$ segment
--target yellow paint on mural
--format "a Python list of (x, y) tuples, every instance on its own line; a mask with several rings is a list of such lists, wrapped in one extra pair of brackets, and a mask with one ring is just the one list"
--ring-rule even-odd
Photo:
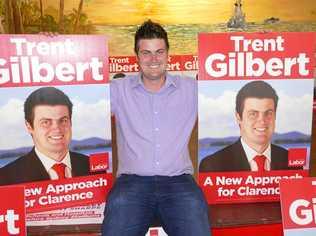
[[(229, 18), (232, 14), (235, 0), (84, 0), (83, 11), (88, 15), (90, 20), (95, 24), (104, 24), (127, 25), (138, 24), (149, 18), (164, 24), (207, 24), (226, 23)], [(263, 22), (265, 18), (275, 17), (279, 18), (283, 21), (316, 21), (316, 0), (243, 0), (243, 9), (246, 14), (246, 22)], [(70, 12), (73, 8), (78, 9), (79, 0), (65, 0), (65, 12)], [(58, 10), (59, 5), (59, 1), (51, 0), (43, 0), (44, 9), (51, 5)]]

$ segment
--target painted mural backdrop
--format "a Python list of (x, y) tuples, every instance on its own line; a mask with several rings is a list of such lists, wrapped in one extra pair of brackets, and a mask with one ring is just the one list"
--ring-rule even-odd
[[(144, 20), (149, 19), (162, 23), (168, 32), (171, 50), (170, 65), (169, 70), (175, 73), (183, 71), (195, 77), (197, 69), (197, 53), (198, 49), (197, 42), (198, 32), (249, 32), (272, 31), (282, 32), (287, 31), (297, 32), (304, 31), (316, 31), (316, 7), (315, 0), (201, 0), (83, 0), (0, 0), (0, 33), (11, 34), (37, 34), (41, 32), (58, 32), (58, 34), (76, 34), (107, 35), (110, 60), (110, 78), (118, 73), (135, 73), (131, 68), (135, 62), (133, 55), (133, 39), (135, 30)], [(53, 222), (38, 221), (39, 215), (29, 214), (28, 221), (33, 221), (33, 225), (49, 225)], [(88, 206), (85, 210), (94, 212), (101, 207), (97, 206)], [(78, 209), (71, 209), (61, 213), (67, 216)], [(77, 224), (89, 224), (85, 218)], [(157, 228), (147, 234), (157, 235)], [(51, 211), (50, 213), (57, 216), (60, 212)], [(55, 220), (53, 224), (59, 223)], [(63, 221), (61, 224), (68, 224)]]
[(210, 1), (200, 0), (193, 1), (183, 0), (115, 0), (108, 1), (100, 0), (19, 0), (14, 1), (8, 0), (0, 0), (0, 16), (1, 20), (0, 31), (7, 33), (37, 33), (41, 31), (51, 31), (63, 34), (104, 34), (109, 36), (109, 56), (128, 55), (133, 55), (133, 36), (137, 26), (147, 18), (162, 23), (168, 31), (171, 43), (171, 54), (197, 54), (197, 32), (220, 32), (243, 31), (247, 32), (262, 31), (316, 31), (316, 7), (315, 0), (278, 0), (214, 0)]

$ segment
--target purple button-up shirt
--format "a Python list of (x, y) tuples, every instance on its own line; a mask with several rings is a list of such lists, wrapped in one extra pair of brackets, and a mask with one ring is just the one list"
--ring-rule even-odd
[(191, 132), (197, 117), (197, 83), (194, 79), (184, 78), (168, 74), (164, 86), (157, 92), (149, 92), (144, 86), (140, 76), (128, 76), (122, 79), (118, 79), (111, 81), (110, 89), (111, 95), (111, 109), (115, 116), (116, 122), (118, 153), (118, 175), (123, 174), (136, 174), (142, 176), (152, 176), (156, 175), (167, 176), (174, 176), (186, 173), (193, 174), (193, 167), (189, 155), (188, 144)]

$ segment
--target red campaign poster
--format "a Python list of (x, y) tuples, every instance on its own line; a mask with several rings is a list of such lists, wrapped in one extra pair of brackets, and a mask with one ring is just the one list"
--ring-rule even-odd
[[(101, 223), (106, 196), (112, 184), (112, 161), (109, 83), (107, 38), (103, 36), (83, 35), (61, 35), (52, 37), (41, 35), (0, 35), (0, 132), (6, 136), (0, 140), (0, 184), (4, 189), (13, 186), (24, 186), (26, 221), (27, 226), (67, 224), (78, 224)], [(60, 170), (54, 165), (59, 163)]]
[(0, 206), (0, 235), (14, 235), (25, 236), (26, 234), (25, 220), (24, 187), (20, 186), (13, 186), (9, 187), (0, 187), (0, 193), (1, 197)]
[(315, 61), (314, 55), (315, 49), (315, 39), (313, 33), (269, 33), (200, 33), (198, 40), (199, 72), (198, 76), (199, 130), (199, 181), (209, 204), (279, 201), (279, 180), (284, 179), (300, 179), (309, 174), (309, 165), (311, 141), (314, 73)]
[(316, 177), (311, 177), (309, 178), (298, 179), (288, 180), (284, 180), (280, 181), (280, 198), (282, 215), (282, 219), (284, 236), (298, 236), (302, 235), (307, 236), (312, 236), (316, 234), (316, 206), (315, 208), (316, 200)]
[[(198, 61), (197, 56), (193, 55), (169, 55), (168, 61), (168, 65), (167, 69), (169, 73), (174, 74), (178, 74), (195, 78), (197, 74), (198, 66)], [(116, 56), (109, 58), (109, 70), (111, 79), (123, 78), (127, 75), (137, 74), (139, 71), (139, 67), (137, 63), (137, 59), (136, 56)]]

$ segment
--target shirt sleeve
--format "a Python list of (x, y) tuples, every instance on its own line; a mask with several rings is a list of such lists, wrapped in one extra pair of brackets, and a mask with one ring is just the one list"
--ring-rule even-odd
[(192, 91), (193, 95), (193, 111), (196, 118), (197, 120), (198, 106), (198, 81), (195, 79), (193, 79), (193, 84), (192, 88), (193, 92)]
[(110, 85), (110, 99), (111, 113), (115, 115), (117, 107), (117, 102), (118, 104), (117, 97), (118, 97), (117, 93), (118, 91), (117, 86), (115, 80), (111, 80)]

